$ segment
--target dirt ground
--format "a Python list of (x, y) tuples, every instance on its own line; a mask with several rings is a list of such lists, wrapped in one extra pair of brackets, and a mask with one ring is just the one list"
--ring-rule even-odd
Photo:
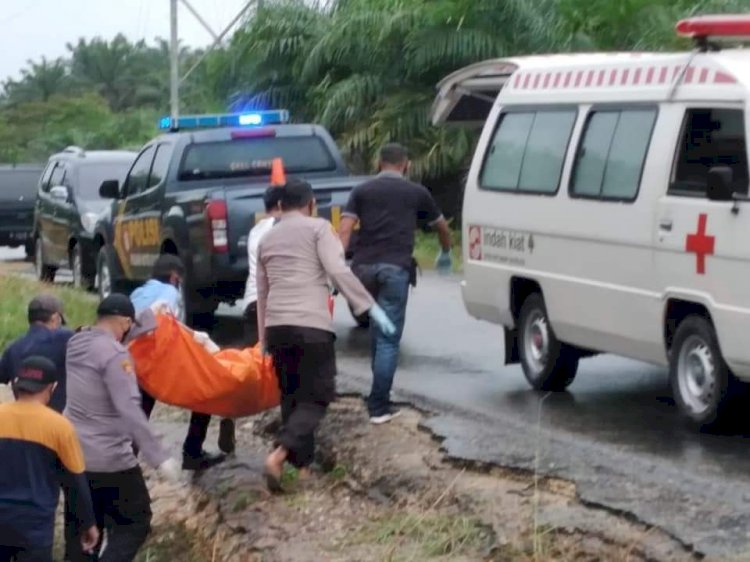
[[(273, 496), (266, 492), (262, 479), (262, 463), (277, 421), (275, 412), (238, 422), (238, 454), (220, 466), (193, 477), (191, 484), (179, 489), (149, 477), (154, 503), (154, 534), (139, 559), (151, 562), (172, 560), (244, 562), (319, 561), (494, 561), (684, 561), (698, 559), (662, 532), (633, 522), (606, 511), (582, 506), (577, 500), (574, 484), (557, 480), (535, 479), (533, 475), (488, 467), (464, 465), (447, 458), (431, 435), (420, 427), (424, 414), (410, 409), (387, 426), (371, 427), (360, 399), (343, 397), (332, 407), (320, 431), (318, 472), (311, 481), (299, 482), (291, 470), (286, 476), (289, 493)], [(185, 430), (185, 413), (162, 407), (157, 419), (166, 436), (177, 445)], [(216, 443), (214, 426), (208, 444)]]
[[(238, 421), (238, 451), (222, 465), (192, 476), (182, 487), (161, 481), (150, 468), (145, 470), (153, 502), (153, 533), (137, 558), (138, 562), (461, 562), (601, 562), (688, 561), (700, 559), (664, 533), (605, 510), (580, 505), (573, 483), (495, 467), (470, 465), (448, 458), (430, 433), (421, 426), (426, 414), (408, 408), (389, 425), (371, 426), (360, 398), (343, 397), (332, 406), (319, 432), (317, 473), (311, 480), (300, 483), (291, 469), (284, 477), (288, 492), (280, 496), (267, 493), (262, 477), (263, 459), (269, 449), (278, 420), (276, 411)], [(186, 430), (188, 413), (159, 404), (153, 418), (172, 451), (178, 452)], [(216, 443), (218, 422), (214, 420), (207, 444), (209, 448)], [(7, 387), (0, 386), (0, 402), (12, 399)], [(61, 560), (60, 528), (58, 524), (56, 560)]]

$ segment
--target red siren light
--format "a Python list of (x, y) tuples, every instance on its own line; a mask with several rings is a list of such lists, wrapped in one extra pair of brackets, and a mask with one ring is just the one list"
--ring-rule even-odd
[(739, 38), (744, 37), (750, 39), (750, 14), (738, 14), (736, 15), (718, 15), (700, 16), (684, 19), (678, 22), (676, 26), (676, 31), (678, 35), (691, 38), (722, 37), (726, 37)]

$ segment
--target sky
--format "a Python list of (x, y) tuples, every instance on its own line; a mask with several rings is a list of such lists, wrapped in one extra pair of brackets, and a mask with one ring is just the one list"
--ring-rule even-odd
[[(67, 55), (66, 43), (76, 43), (80, 37), (91, 38), (98, 36), (109, 39), (120, 33), (132, 40), (152, 41), (156, 37), (170, 38), (169, 0), (0, 0), (0, 81), (10, 78), (18, 78), (21, 70), (29, 59), (38, 60), (43, 56), (52, 59)], [(189, 0), (190, 4), (197, 10), (218, 35), (226, 27), (248, 0)], [(178, 15), (178, 29), (181, 42), (194, 47), (207, 46), (214, 40), (180, 1)]]

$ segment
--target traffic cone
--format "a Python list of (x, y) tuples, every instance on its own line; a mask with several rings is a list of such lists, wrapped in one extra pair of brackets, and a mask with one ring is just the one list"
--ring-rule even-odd
[(272, 165), (270, 185), (275, 187), (282, 186), (286, 184), (286, 177), (282, 158), (274, 158), (272, 161)]

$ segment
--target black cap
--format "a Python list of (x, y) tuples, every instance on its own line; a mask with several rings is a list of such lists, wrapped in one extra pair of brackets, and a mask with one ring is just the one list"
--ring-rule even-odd
[(135, 309), (131, 301), (128, 296), (120, 293), (112, 293), (101, 301), (97, 309), (97, 313), (98, 317), (115, 316), (127, 317), (135, 321)]
[(65, 324), (63, 301), (54, 295), (50, 294), (40, 294), (33, 298), (28, 305), (28, 319), (30, 323), (37, 322), (47, 322), (52, 314), (59, 313), (63, 324)]
[(38, 393), (47, 386), (57, 382), (57, 370), (54, 363), (50, 360), (41, 356), (35, 355), (27, 357), (23, 360), (14, 380), (13, 385), (15, 389), (31, 393)]

